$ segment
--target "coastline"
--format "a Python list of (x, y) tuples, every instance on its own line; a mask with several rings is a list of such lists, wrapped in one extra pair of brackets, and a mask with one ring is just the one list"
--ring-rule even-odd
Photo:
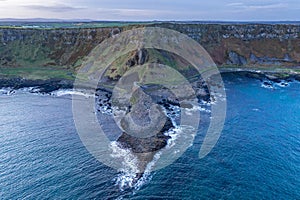
[[(47, 79), (30, 79), (19, 77), (5, 77), (1, 76), (0, 79), (0, 88), (9, 88), (12, 90), (16, 90), (26, 88), (34, 88), (40, 93), (48, 94), (55, 91), (62, 89), (73, 89), (73, 84), (74, 80), (72, 79), (51, 78)], [(284, 80), (289, 80), (293, 79), (300, 82), (300, 66), (292, 68), (291, 67), (287, 68), (282, 68), (282, 67), (270, 69), (266, 67), (240, 66), (222, 66), (218, 67), (221, 74), (228, 73), (247, 73), (249, 77), (255, 78), (261, 80), (267, 80), (277, 82)], [(108, 92), (112, 92), (112, 88), (107, 85), (101, 84), (98, 89), (103, 90)], [(88, 86), (84, 86), (80, 89), (85, 90), (89, 90)]]
[(16, 90), (26, 88), (36, 88), (39, 92), (40, 93), (50, 93), (57, 90), (62, 89), (72, 89), (73, 87), (73, 80), (62, 79), (54, 78), (44, 80), (40, 79), (27, 79), (19, 77), (15, 77), (11, 78), (0, 78), (0, 88), (9, 88), (12, 90)]
[(259, 79), (264, 78), (268, 79), (272, 81), (278, 81), (283, 80), (294, 79), (300, 81), (300, 66), (294, 67), (274, 67), (272, 68), (264, 66), (263, 67), (251, 66), (229, 66), (231, 67), (225, 66), (218, 67), (218, 68), (221, 74), (226, 73), (234, 73), (243, 72), (252, 74), (256, 74), (258, 76), (253, 76), (254, 79), (255, 77)]

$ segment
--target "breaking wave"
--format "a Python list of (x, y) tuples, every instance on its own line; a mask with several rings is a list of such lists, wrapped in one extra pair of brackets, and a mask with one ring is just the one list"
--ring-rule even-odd
[(95, 96), (90, 93), (90, 92), (82, 90), (83, 91), (77, 91), (73, 89), (62, 89), (56, 90), (52, 92), (48, 93), (42, 93), (38, 87), (29, 87), (17, 89), (14, 89), (9, 87), (7, 88), (1, 88), (0, 90), (0, 94), (5, 95), (10, 95), (26, 93), (30, 93), (38, 95), (49, 95), (58, 97), (74, 95), (79, 95), (84, 96), (88, 98)]
[(128, 149), (124, 149), (117, 141), (112, 141), (110, 147), (112, 151), (111, 157), (119, 159), (122, 164), (122, 168), (118, 169), (119, 173), (117, 177), (115, 179), (116, 184), (122, 192), (126, 189), (135, 188), (137, 189), (141, 187), (147, 181), (150, 174), (145, 172), (143, 175), (144, 176), (137, 181), (136, 182), (136, 177), (139, 172), (138, 165), (138, 160), (136, 156)]
[[(122, 192), (127, 189), (133, 189), (137, 191), (144, 185), (151, 181), (153, 174), (153, 169), (158, 161), (161, 157), (162, 153), (161, 151), (156, 152), (151, 162), (148, 163), (142, 176), (137, 181), (137, 173), (139, 173), (138, 164), (138, 160), (136, 156), (128, 149), (124, 149), (118, 142), (114, 141), (111, 144), (112, 154), (110, 155), (114, 158), (118, 158), (122, 164), (122, 168), (118, 170), (119, 172), (118, 176), (114, 179), (116, 184)], [(167, 140), (167, 144), (163, 149), (170, 149), (174, 147), (179, 137), (180, 136), (184, 135), (184, 132), (189, 132), (190, 127), (181, 126), (177, 124), (175, 118), (179, 117), (180, 113), (180, 106), (171, 105), (165, 111), (166, 115), (170, 118), (172, 122), (174, 127), (165, 132), (164, 135), (171, 137)], [(204, 110), (199, 106), (194, 106), (190, 110)], [(195, 137), (196, 133), (193, 135), (187, 134), (188, 137)], [(179, 153), (179, 150), (174, 149), (174, 154)], [(192, 144), (189, 145), (192, 146)]]
[(86, 96), (84, 97), (89, 98), (95, 96), (91, 94), (87, 91), (77, 91), (73, 89), (59, 89), (61, 90), (57, 90), (50, 93), (50, 95), (56, 96), (59, 97), (64, 96), (73, 95)]
[(29, 87), (25, 88), (15, 89), (9, 87), (7, 88), (1, 88), (0, 90), (0, 94), (5, 95), (10, 95), (24, 93), (38, 93), (39, 91), (40, 90), (36, 87)]
[(284, 88), (290, 86), (290, 82), (283, 80), (282, 80), (279, 82), (275, 82), (268, 80), (266, 80), (262, 82), (261, 87), (268, 89), (272, 89), (272, 90), (280, 88)]

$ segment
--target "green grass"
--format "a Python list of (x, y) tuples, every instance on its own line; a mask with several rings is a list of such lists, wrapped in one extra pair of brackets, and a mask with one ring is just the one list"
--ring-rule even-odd
[(52, 68), (40, 67), (24, 68), (18, 67), (20, 68), (0, 68), (0, 76), (3, 77), (9, 78), (16, 77), (21, 77), (26, 79), (35, 80), (39, 79), (44, 80), (53, 78), (62, 79), (73, 80), (74, 78), (74, 74), (75, 73), (70, 70), (65, 69), (61, 68)]
[[(35, 67), (46, 66), (50, 64), (48, 63), (55, 63), (54, 60), (50, 59), (48, 53), (52, 51), (47, 47), (43, 46), (39, 43), (29, 43), (31, 42), (24, 43), (21, 41), (14, 41), (6, 45), (0, 45), (0, 49), (1, 57), (5, 58), (9, 57), (11, 61), (10, 62), (10, 63), (14, 63), (15, 66), (28, 66)], [(0, 60), (0, 66), (5, 66), (5, 62), (3, 63), (2, 64)], [(35, 39), (39, 40), (39, 37)]]

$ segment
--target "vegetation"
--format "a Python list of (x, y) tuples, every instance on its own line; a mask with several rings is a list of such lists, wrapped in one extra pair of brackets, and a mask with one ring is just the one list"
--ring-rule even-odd
[(72, 80), (75, 76), (73, 72), (71, 70), (60, 68), (39, 67), (31, 67), (23, 68), (20, 67), (16, 68), (0, 68), (0, 77), (10, 78), (11, 77), (21, 77), (27, 79), (34, 80), (38, 79), (45, 80), (53, 78), (62, 79)]
[[(33, 79), (59, 78), (64, 79), (74, 79), (74, 75), (91, 51), (104, 40), (114, 34), (136, 27), (142, 27), (148, 25), (174, 29), (190, 36), (201, 44), (219, 66), (223, 69), (243, 69), (267, 71), (275, 71), (279, 73), (300, 72), (300, 68), (294, 67), (299, 65), (300, 59), (299, 55), (300, 49), (297, 28), (299, 26), (281, 25), (283, 26), (261, 25), (257, 26), (245, 25), (238, 25), (185, 24), (163, 23), (117, 22), (51, 22), (47, 23), (37, 22), (0, 22), (0, 75), (3, 77), (11, 77), (15, 76)], [(185, 59), (178, 56), (161, 50), (153, 49), (147, 49), (147, 62), (163, 64), (171, 67), (186, 77), (193, 77), (196, 73), (194, 68)], [(121, 56), (112, 63), (105, 75), (112, 80), (117, 80), (132, 67), (137, 65), (136, 52), (130, 52), (129, 54)], [(139, 76), (142, 77), (145, 72), (140, 72)], [(174, 82), (173, 77), (167, 77)], [(245, 63), (240, 61), (245, 59)]]

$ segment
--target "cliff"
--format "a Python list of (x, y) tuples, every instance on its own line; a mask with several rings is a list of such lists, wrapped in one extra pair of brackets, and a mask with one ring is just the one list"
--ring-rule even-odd
[(265, 25), (261, 24), (253, 25), (249, 24), (245, 25), (232, 25), (194, 24), (161, 24), (162, 27), (173, 29), (188, 35), (189, 36), (200, 43), (209, 53), (217, 65), (237, 65), (241, 66), (246, 65), (262, 65), (271, 66), (275, 65), (280, 66), (295, 66), (299, 65), (300, 59), (300, 25)]
[[(107, 38), (124, 30), (133, 28), (139, 25), (125, 26), (101, 28), (92, 28), (40, 29), (4, 28), (0, 29), (0, 75), (5, 76), (22, 76), (29, 79), (44, 78), (61, 78), (70, 79), (74, 78), (73, 74), (80, 65), (84, 57), (97, 45)], [(217, 65), (225, 67), (241, 66), (242, 67), (287, 68), (295, 68), (300, 65), (300, 39), (299, 37), (300, 29), (299, 25), (244, 24), (190, 24), (168, 23), (156, 23), (158, 24), (140, 25), (138, 26), (153, 26), (173, 29), (188, 35), (201, 44), (209, 53)]]

